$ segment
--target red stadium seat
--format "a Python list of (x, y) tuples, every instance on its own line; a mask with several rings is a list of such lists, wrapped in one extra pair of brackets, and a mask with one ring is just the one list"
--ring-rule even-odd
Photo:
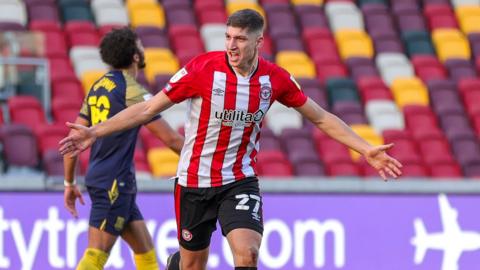
[(317, 148), (319, 155), (324, 162), (330, 164), (332, 163), (345, 161), (346, 162), (352, 161), (348, 148), (344, 145), (330, 138), (317, 141)]
[(430, 169), (431, 175), (433, 177), (439, 178), (437, 177), (454, 178), (460, 181), (463, 176), (461, 169), (458, 164), (451, 162), (453, 163), (436, 164), (430, 165)]
[(418, 143), (419, 148), (425, 163), (429, 165), (436, 164), (452, 163), (454, 161), (453, 156), (450, 150), (450, 148), (446, 140), (442, 139), (431, 139), (427, 140), (424, 140)]
[(37, 135), (37, 141), (39, 153), (42, 157), (46, 152), (50, 150), (54, 150), (58, 151), (59, 145), (59, 141), (68, 135), (69, 129), (63, 124), (45, 125), (38, 128)]
[(407, 130), (388, 129), (383, 131), (382, 134), (385, 143), (394, 143), (399, 140), (413, 140), (412, 134)]
[(424, 10), (424, 14), (426, 18), (428, 26), (432, 30), (439, 28), (458, 28), (458, 25), (451, 7), (447, 4), (435, 3), (425, 5)]
[(74, 122), (78, 116), (80, 111), (81, 106), (78, 100), (57, 99), (52, 102), (52, 112), (53, 118), (56, 123), (63, 124), (68, 121), (70, 122)]
[(335, 162), (330, 164), (326, 163), (325, 166), (327, 175), (332, 176), (346, 176), (344, 177), (351, 176), (360, 176), (361, 174), (359, 169), (357, 165), (351, 161), (349, 162), (343, 161), (345, 162)]
[(30, 31), (50, 32), (60, 32), (62, 31), (62, 27), (60, 23), (56, 21), (46, 21), (43, 20), (39, 21), (32, 21), (29, 23), (29, 27)]
[(260, 151), (257, 156), (257, 162), (256, 167), (259, 175), (268, 176), (293, 176), (293, 170), (292, 166), (286, 157), (282, 152), (278, 151)]
[(61, 80), (75, 80), (76, 76), (70, 61), (67, 57), (60, 57), (56, 56), (58, 57), (51, 57), (47, 60), (49, 60), (50, 74), (51, 81), (53, 82)]
[(38, 127), (46, 123), (45, 113), (39, 101), (35, 97), (31, 96), (11, 96), (8, 101), (8, 105), (11, 122), (17, 124), (23, 124), (29, 127), (35, 132)]
[(428, 169), (421, 164), (403, 164), (402, 171), (402, 177), (428, 177), (429, 175)]
[(139, 132), (139, 133), (141, 140), (143, 146), (147, 151), (154, 148), (166, 148), (167, 146), (158, 138), (150, 132), (147, 128), (143, 127), (142, 127)]
[(317, 77), (321, 82), (324, 82), (330, 78), (347, 77), (347, 71), (346, 67), (342, 64), (334, 63), (316, 63)]
[(66, 41), (65, 36), (62, 32), (44, 32), (45, 40), (45, 53), (44, 55), (50, 58), (51, 57), (64, 57), (64, 58), (68, 57), (67, 52), (67, 45)]
[(77, 46), (98, 46), (100, 43), (100, 38), (99, 34), (95, 31), (96, 32), (83, 32), (73, 33), (69, 34), (69, 45), (70, 47)]
[(418, 77), (424, 81), (427, 81), (433, 79), (445, 79), (447, 76), (447, 72), (443, 66), (436, 57), (428, 55), (416, 55), (412, 57), (412, 63), (414, 67), (416, 73)]
[[(204, 10), (197, 13), (197, 17), (199, 22), (201, 25), (209, 23), (224, 23), (227, 19), (227, 15), (225, 11), (225, 9), (214, 9), (210, 10)], [(203, 2), (201, 1), (196, 1), (196, 3), (199, 2)]]
[(415, 105), (408, 105), (403, 108), (404, 112), (406, 125), (409, 130), (415, 129), (438, 128), (438, 123), (436, 117), (431, 108), (427, 106)]
[(420, 155), (416, 145), (413, 141), (409, 140), (397, 140), (394, 147), (388, 151), (389, 154), (394, 157), (402, 163), (409, 164), (418, 164), (422, 163), (422, 159)]
[(61, 79), (52, 81), (52, 102), (58, 99), (65, 100), (77, 101), (80, 106), (84, 98), (85, 94), (83, 89), (80, 83), (77, 79)]

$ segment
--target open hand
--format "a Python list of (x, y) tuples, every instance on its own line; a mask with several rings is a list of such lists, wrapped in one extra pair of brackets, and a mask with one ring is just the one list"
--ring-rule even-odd
[(62, 155), (68, 155), (73, 157), (78, 155), (80, 153), (85, 150), (92, 145), (96, 141), (96, 137), (92, 129), (82, 125), (68, 122), (65, 124), (71, 129), (75, 131), (70, 133), (70, 134), (59, 142), (60, 146), (59, 150)]
[(398, 161), (392, 157), (387, 154), (386, 151), (394, 146), (392, 143), (387, 145), (382, 145), (373, 147), (365, 153), (365, 158), (370, 165), (376, 169), (382, 178), (386, 181), (387, 179), (387, 174), (394, 178), (396, 178), (402, 174), (401, 170), (402, 164)]

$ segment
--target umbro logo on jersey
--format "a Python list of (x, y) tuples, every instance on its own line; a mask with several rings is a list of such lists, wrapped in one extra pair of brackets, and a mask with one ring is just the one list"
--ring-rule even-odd
[(215, 88), (211, 91), (213, 91), (213, 95), (219, 96), (223, 96), (225, 91), (223, 89), (217, 88)]

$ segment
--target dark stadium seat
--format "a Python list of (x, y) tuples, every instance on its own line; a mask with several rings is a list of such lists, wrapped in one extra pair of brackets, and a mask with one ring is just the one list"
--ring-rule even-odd
[(62, 178), (64, 174), (63, 157), (59, 152), (58, 149), (51, 149), (47, 151), (42, 155), (42, 161), (43, 167), (45, 171), (48, 176), (62, 176)]
[(29, 4), (27, 6), (28, 13), (29, 19), (31, 23), (34, 22), (46, 21), (53, 22), (60, 22), (59, 13), (58, 15), (58, 10), (54, 3), (49, 3), (47, 1), (43, 2), (40, 2)]
[(433, 47), (429, 33), (425, 31), (410, 31), (402, 33), (402, 38), (407, 52), (410, 57), (417, 55), (435, 55), (435, 51)]
[(325, 174), (324, 168), (322, 164), (318, 161), (303, 161), (301, 162), (295, 163), (293, 164), (294, 170), (296, 176), (307, 176), (311, 177), (320, 176), (324, 176)]
[(457, 81), (464, 78), (475, 78), (477, 75), (475, 68), (470, 61), (462, 59), (449, 59), (445, 61), (445, 65), (448, 70), (450, 77), (455, 81)]
[(451, 142), (453, 152), (457, 160), (462, 167), (465, 168), (465, 166), (472, 164), (476, 164), (480, 163), (480, 148), (479, 144), (478, 139), (466, 139), (462, 140), (459, 140)]
[(3, 155), (8, 166), (20, 166), (33, 167), (37, 166), (39, 162), (37, 146), (35, 137), (31, 129), (24, 125), (18, 124), (7, 124), (0, 126), (0, 138), (2, 139), (3, 149)]

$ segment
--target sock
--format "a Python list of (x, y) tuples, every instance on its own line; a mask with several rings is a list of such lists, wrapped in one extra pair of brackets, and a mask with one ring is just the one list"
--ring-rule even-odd
[(171, 255), (170, 255), (168, 263), (167, 261), (167, 266), (166, 270), (179, 270), (180, 268), (179, 263), (180, 265), (180, 252), (178, 251)]
[(233, 269), (238, 270), (257, 270), (257, 267), (236, 267)]
[(134, 257), (135, 262), (137, 269), (138, 270), (158, 270), (159, 266), (157, 261), (156, 254), (154, 249), (151, 250), (145, 253), (139, 254), (135, 254)]
[(87, 248), (85, 252), (76, 269), (79, 270), (102, 270), (104, 266), (107, 261), (109, 254), (99, 249)]

